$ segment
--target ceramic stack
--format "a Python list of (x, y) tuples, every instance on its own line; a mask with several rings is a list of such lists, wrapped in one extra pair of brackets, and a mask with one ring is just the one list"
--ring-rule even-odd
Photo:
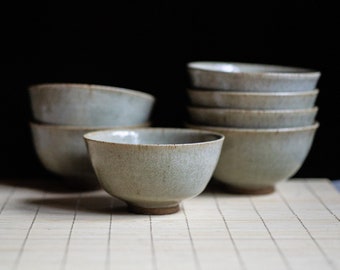
[(190, 85), (187, 90), (188, 97), (186, 126), (192, 128), (200, 128), (222, 133), (225, 137), (222, 153), (213, 178), (230, 191), (238, 193), (259, 194), (272, 193), (275, 189), (276, 183), (289, 179), (300, 169), (309, 152), (313, 142), (315, 133), (319, 125), (315, 120), (319, 109), (315, 105), (319, 90), (317, 86), (321, 73), (313, 69), (274, 65), (227, 62), (212, 62), (203, 61), (187, 63), (187, 69), (190, 80)]
[(108, 86), (68, 83), (47, 83), (30, 86), (29, 88), (32, 116), (32, 120), (30, 124), (33, 143), (38, 157), (42, 164), (48, 171), (57, 176), (69, 187), (77, 189), (96, 189), (100, 188), (96, 175), (90, 162), (83, 135), (88, 132), (107, 129), (126, 127), (141, 127), (150, 126), (150, 118), (154, 104), (155, 98), (150, 94), (134, 90)]

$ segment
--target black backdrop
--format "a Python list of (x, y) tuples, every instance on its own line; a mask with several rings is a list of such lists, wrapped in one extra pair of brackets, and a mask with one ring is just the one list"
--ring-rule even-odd
[(0, 110), (2, 119), (1, 130), (1, 177), (37, 177), (46, 174), (34, 153), (28, 123), (31, 117), (27, 88), (30, 84), (46, 82), (72, 82), (111, 85), (144, 91), (156, 95), (157, 103), (152, 118), (156, 126), (179, 126), (185, 116), (185, 105), (187, 101), (185, 91), (188, 81), (185, 66), (188, 61), (203, 60), (232, 61), (277, 64), (313, 68), (321, 71), (322, 75), (318, 85), (320, 92), (317, 103), (320, 109), (317, 118), (321, 125), (308, 158), (296, 176), (303, 177), (327, 177), (333, 179), (340, 178), (338, 167), (340, 150), (338, 105), (339, 77), (339, 29), (337, 8), (327, 1), (276, 1), (266, 2), (252, 1), (251, 4), (244, 1), (233, 2), (195, 1), (113, 1), (105, 4), (94, 2), (69, 5), (45, 1), (39, 5), (13, 3), (1, 9), (1, 103)]

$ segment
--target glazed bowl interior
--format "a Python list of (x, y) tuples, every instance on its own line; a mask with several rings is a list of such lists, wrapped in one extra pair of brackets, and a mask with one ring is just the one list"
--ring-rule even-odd
[(105, 131), (93, 132), (85, 136), (87, 139), (109, 143), (132, 144), (157, 145), (189, 144), (196, 143), (205, 142), (218, 139), (220, 135), (216, 135), (208, 134), (203, 132), (190, 130), (183, 131), (173, 130), (168, 130), (153, 128), (151, 129), (139, 129), (129, 130)]
[(294, 73), (305, 73), (316, 72), (316, 71), (309, 69), (297, 67), (293, 67), (276, 65), (258, 64), (254, 63), (242, 63), (232, 62), (228, 63), (220, 62), (207, 62), (203, 61), (201, 62), (193, 62), (188, 64), (188, 68), (196, 69), (212, 71), (218, 72), (237, 73)]

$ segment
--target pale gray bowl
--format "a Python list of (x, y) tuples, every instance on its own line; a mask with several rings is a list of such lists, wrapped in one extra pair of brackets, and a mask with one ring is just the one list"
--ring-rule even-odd
[[(49, 171), (57, 175), (61, 176), (65, 183), (69, 186), (76, 189), (94, 189), (99, 188), (99, 184), (97, 180), (89, 159), (85, 143), (84, 144), (83, 135), (91, 131), (95, 131), (112, 128), (113, 127), (83, 127), (67, 126), (40, 124), (31, 122), (30, 125), (32, 134), (33, 144), (38, 157), (44, 167)], [(150, 123), (145, 123), (137, 126), (150, 126)]]
[(140, 124), (149, 121), (152, 111), (155, 99), (152, 95), (139, 91), (109, 86), (66, 83), (68, 84), (56, 83), (51, 84), (40, 84), (29, 87), (29, 92), (33, 117), (36, 121), (51, 124), (85, 126), (124, 126)]
[(203, 61), (199, 62), (191, 62), (187, 64), (188, 73), (191, 80), (191, 86), (197, 88), (232, 91), (271, 92), (309, 91), (315, 89), (318, 81), (321, 75), (319, 71), (303, 68), (260, 64), (228, 62), (216, 62)]
[(317, 107), (306, 109), (276, 110), (251, 110), (214, 108), (196, 107), (192, 107), (188, 106), (188, 115), (191, 123), (195, 124), (226, 127), (245, 128), (282, 128), (303, 126), (312, 125), (315, 121), (315, 119), (318, 109)]
[(210, 180), (219, 158), (224, 138), (222, 134), (199, 130), (168, 128), (148, 128), (140, 129), (111, 130), (89, 133), (84, 135), (92, 163), (102, 187), (110, 194), (126, 202), (132, 212), (144, 214), (167, 214), (177, 212), (179, 208), (179, 204), (182, 200), (194, 197), (201, 193), (205, 188)]
[(310, 91), (290, 92), (240, 92), (218, 91), (213, 91), (194, 89), (187, 89), (187, 93), (190, 101), (190, 104), (194, 106), (235, 109), (242, 109), (265, 110), (298, 109), (303, 109), (312, 108), (315, 104), (319, 91), (318, 89)]
[(316, 123), (310, 126), (292, 128), (276, 129), (242, 129), (202, 126), (187, 124), (188, 128), (199, 128), (223, 134), (226, 138), (223, 147), (219, 162), (214, 173), (214, 179), (228, 187), (230, 191), (239, 193), (262, 194), (273, 192), (275, 187), (276, 183), (286, 180), (293, 176), (302, 166), (311, 148), (315, 134), (319, 124)]

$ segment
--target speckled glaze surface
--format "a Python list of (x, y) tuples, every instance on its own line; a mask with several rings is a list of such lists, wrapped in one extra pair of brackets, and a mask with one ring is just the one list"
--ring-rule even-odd
[[(83, 135), (91, 131), (95, 131), (105, 129), (105, 127), (100, 127), (96, 128), (92, 127), (77, 127), (53, 125), (39, 124), (31, 122), (30, 125), (34, 147), (38, 157), (44, 167), (51, 172), (62, 177), (67, 185), (75, 189), (97, 189), (100, 187), (89, 159), (85, 143), (84, 144)], [(151, 125), (149, 123), (139, 125), (144, 127)]]
[(155, 99), (152, 95), (139, 91), (115, 87), (83, 84), (69, 84), (55, 83), (53, 84), (42, 84), (31, 86), (29, 90), (32, 112), (33, 116), (35, 120), (43, 123), (65, 125), (90, 126), (123, 126), (140, 124), (149, 121), (152, 111), (154, 105)]
[(203, 191), (210, 180), (219, 158), (224, 138), (221, 134), (207, 131), (186, 129), (168, 128), (147, 128), (145, 129), (127, 129), (119, 131), (106, 131), (90, 133), (84, 135), (92, 163), (99, 180), (104, 190), (127, 203), (132, 212), (144, 214), (168, 214), (179, 211), (179, 203), (183, 200), (197, 196)]
[(215, 180), (235, 189), (241, 192), (253, 194), (268, 193), (274, 191), (276, 183), (286, 180), (293, 176), (300, 168), (303, 164), (311, 148), (315, 134), (320, 124), (316, 123), (314, 125), (296, 128), (276, 129), (241, 129), (200, 126), (187, 124), (188, 128), (199, 128), (221, 133), (225, 136), (225, 140), (220, 158), (214, 174)]
[(242, 128), (280, 128), (295, 127), (311, 125), (314, 123), (318, 108), (315, 107), (308, 109), (280, 110), (253, 110), (231, 109), (188, 107), (188, 112), (191, 123), (203, 125)]
[(192, 87), (197, 88), (232, 91), (271, 92), (309, 91), (315, 89), (318, 81), (321, 75), (322, 74), (318, 71), (303, 68), (269, 65), (248, 63), (222, 62), (217, 62), (202, 61), (198, 62), (191, 62), (187, 64), (187, 68), (191, 82)]
[(187, 89), (187, 93), (192, 106), (210, 107), (218, 108), (239, 109), (251, 109), (255, 110), (264, 109), (276, 110), (285, 109), (303, 109), (312, 108), (315, 104), (319, 91), (318, 89), (310, 91), (290, 92), (240, 92), (218, 91), (191, 89)]

